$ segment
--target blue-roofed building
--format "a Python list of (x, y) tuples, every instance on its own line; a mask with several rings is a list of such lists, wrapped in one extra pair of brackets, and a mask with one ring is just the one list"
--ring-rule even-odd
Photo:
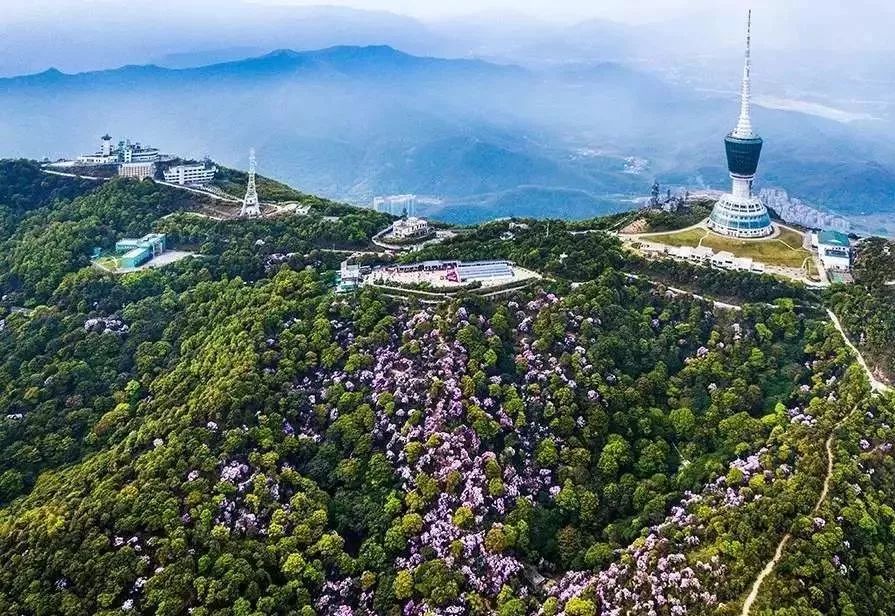
[(850, 240), (846, 234), (839, 231), (831, 230), (821, 230), (818, 236), (819, 245), (820, 244), (831, 246), (836, 246), (846, 248), (850, 248)]
[(510, 263), (506, 261), (481, 261), (479, 262), (461, 263), (457, 268), (457, 272), (461, 283), (483, 281), (498, 278), (512, 278), (514, 274)]
[(129, 250), (119, 257), (119, 267), (124, 268), (136, 268), (152, 259), (152, 254), (149, 249), (137, 247)]
[(851, 245), (850, 240), (846, 234), (838, 231), (830, 230), (822, 230), (817, 235), (817, 244), (818, 254), (825, 269), (829, 271), (849, 271), (851, 267)]
[(151, 233), (139, 238), (124, 238), (116, 242), (115, 250), (119, 255), (119, 266), (122, 268), (136, 268), (164, 252), (166, 248), (166, 234)]

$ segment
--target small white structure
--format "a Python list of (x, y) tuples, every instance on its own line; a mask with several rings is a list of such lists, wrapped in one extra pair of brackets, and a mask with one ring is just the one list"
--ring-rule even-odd
[(711, 248), (702, 246), (691, 247), (691, 252), (690, 257), (692, 261), (702, 263), (709, 262), (712, 258), (714, 254), (713, 250)]
[(391, 235), (396, 238), (401, 239), (410, 239), (428, 236), (431, 232), (431, 228), (426, 220), (418, 217), (407, 217), (397, 221), (392, 225)]
[(689, 260), (691, 257), (692, 251), (691, 247), (687, 246), (675, 246), (668, 249), (668, 254), (672, 256), (680, 259)]
[(118, 167), (118, 176), (134, 178), (141, 180), (154, 177), (156, 169), (154, 163), (150, 162), (133, 162), (129, 163), (121, 163)]
[(667, 248), (665, 245), (648, 242), (643, 242), (641, 245), (641, 251), (645, 254), (666, 254)]
[(733, 269), (744, 271), (752, 271), (754, 262), (752, 258), (748, 257), (735, 257), (733, 264)]
[(86, 165), (102, 165), (113, 164), (118, 161), (118, 157), (115, 155), (105, 155), (99, 152), (87, 155), (82, 155), (77, 158), (77, 162)]
[(164, 178), (168, 182), (180, 185), (201, 185), (206, 184), (212, 181), (217, 171), (216, 166), (208, 167), (204, 164), (200, 164), (180, 165), (174, 166), (164, 171)]
[(119, 161), (117, 153), (113, 148), (111, 135), (106, 134), (101, 138), (100, 149), (92, 154), (81, 155), (77, 158), (77, 162), (86, 165), (100, 165), (113, 164)]
[(358, 264), (349, 264), (350, 259), (345, 259), (341, 264), (337, 287), (337, 292), (347, 292), (356, 289), (363, 281), (363, 277), (361, 271), (361, 266)]
[(736, 257), (731, 253), (727, 251), (720, 251), (711, 258), (711, 264), (716, 267), (727, 269), (734, 269)]

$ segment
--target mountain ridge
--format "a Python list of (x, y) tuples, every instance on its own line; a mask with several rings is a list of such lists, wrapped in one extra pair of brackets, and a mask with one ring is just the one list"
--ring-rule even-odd
[(253, 69), (263, 68), (283, 70), (290, 68), (319, 68), (328, 64), (337, 63), (346, 68), (364, 68), (363, 62), (388, 62), (409, 66), (418, 63), (486, 68), (497, 71), (504, 70), (528, 72), (515, 65), (501, 64), (474, 59), (458, 58), (443, 58), (410, 54), (388, 45), (336, 45), (325, 48), (308, 50), (297, 50), (289, 48), (281, 48), (256, 56), (192, 67), (174, 68), (161, 66), (157, 64), (128, 64), (114, 68), (68, 73), (53, 67), (40, 72), (0, 78), (0, 82), (10, 85), (83, 80), (113, 76), (127, 77), (153, 75), (174, 77), (179, 76), (187, 77), (212, 73), (226, 73), (236, 69)]

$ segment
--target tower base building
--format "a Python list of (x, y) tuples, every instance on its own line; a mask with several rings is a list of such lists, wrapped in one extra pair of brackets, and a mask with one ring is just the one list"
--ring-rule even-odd
[(744, 199), (738, 199), (730, 194), (726, 194), (717, 202), (707, 223), (708, 228), (722, 235), (743, 238), (758, 238), (770, 236), (774, 231), (767, 209), (757, 197), (751, 197)]

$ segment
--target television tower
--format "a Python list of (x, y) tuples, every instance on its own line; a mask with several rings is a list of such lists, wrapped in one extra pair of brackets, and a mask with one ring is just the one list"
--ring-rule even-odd
[(756, 238), (770, 236), (775, 232), (766, 207), (752, 191), (753, 183), (756, 174), (763, 143), (762, 138), (755, 132), (751, 117), (751, 10), (747, 13), (746, 46), (740, 97), (740, 111), (736, 126), (724, 139), (728, 169), (732, 182), (731, 192), (724, 195), (717, 201), (707, 222), (709, 228), (720, 234), (743, 238)]
[(256, 161), (254, 149), (250, 149), (249, 173), (247, 189), (239, 216), (242, 217), (261, 217), (260, 205), (256, 187)]

